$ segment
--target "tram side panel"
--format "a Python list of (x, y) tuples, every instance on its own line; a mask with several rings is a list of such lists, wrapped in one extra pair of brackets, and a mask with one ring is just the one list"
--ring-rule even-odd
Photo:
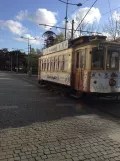
[[(54, 83), (57, 83), (62, 85), (71, 86), (71, 69), (72, 53), (72, 49), (68, 49), (57, 53), (50, 54), (46, 56), (42, 56), (41, 59), (42, 64), (41, 67), (44, 68), (40, 70), (40, 80), (46, 81)], [(44, 63), (45, 60), (48, 63)]]

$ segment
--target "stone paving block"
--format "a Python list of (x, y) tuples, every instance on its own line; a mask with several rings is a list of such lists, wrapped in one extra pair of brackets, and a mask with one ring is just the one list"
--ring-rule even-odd
[(44, 155), (40, 157), (43, 159), (47, 159), (47, 155)]
[(78, 161), (81, 160), (77, 157), (72, 157), (72, 160), (74, 161)]
[(15, 161), (14, 158), (9, 158), (5, 160), (11, 161)]
[(0, 155), (0, 160), (2, 160), (6, 158), (5, 154), (4, 156), (3, 154), (1, 157)]
[(34, 158), (30, 158), (29, 161), (35, 161), (35, 159)]
[[(3, 92), (8, 93), (5, 100), (0, 96), (0, 105), (5, 104), (11, 104), (11, 106), (17, 102), (19, 103), (20, 108), (14, 110), (17, 111), (10, 110), (10, 112), (4, 111), (0, 113), (1, 125), (4, 127), (0, 129), (0, 161), (7, 159), (6, 156), (12, 159), (19, 157), (21, 161), (36, 161), (37, 158), (41, 161), (50, 161), (48, 160), (60, 161), (64, 160), (69, 161), (79, 160), (80, 161), (87, 160), (92, 161), (106, 161), (111, 159), (116, 160), (120, 159), (120, 144), (108, 137), (111, 133), (113, 135), (116, 133), (120, 134), (120, 123), (119, 119), (100, 113), (93, 112), (93, 109), (90, 109), (91, 113), (87, 112), (86, 111), (86, 115), (77, 115), (76, 117), (76, 112), (71, 108), (64, 107), (56, 108), (56, 100), (54, 98), (52, 101), (48, 99), (46, 102), (45, 97), (46, 98), (44, 94), (42, 95), (45, 91), (40, 89), (39, 90), (34, 86), (30, 87), (29, 85), (30, 84), (18, 79), (16, 80), (13, 79), (12, 83), (10, 82), (3, 82), (5, 88)], [(68, 98), (61, 98), (57, 100), (57, 103), (63, 103), (70, 102), (70, 104), (76, 105), (76, 101), (74, 101)], [(14, 92), (11, 91), (7, 86), (11, 86)], [(51, 95), (47, 90), (46, 94), (50, 97)], [(2, 90), (2, 86), (0, 83), (0, 91)], [(51, 111), (52, 108), (53, 114)], [(41, 101), (45, 100), (44, 102)]]

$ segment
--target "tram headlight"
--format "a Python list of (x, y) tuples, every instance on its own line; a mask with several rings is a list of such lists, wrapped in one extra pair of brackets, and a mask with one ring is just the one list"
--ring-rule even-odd
[(109, 82), (109, 85), (113, 87), (114, 86), (116, 85), (116, 82), (112, 77)]

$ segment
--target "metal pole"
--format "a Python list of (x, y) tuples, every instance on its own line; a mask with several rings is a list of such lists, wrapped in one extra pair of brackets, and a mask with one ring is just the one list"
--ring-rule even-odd
[(68, 12), (68, 0), (67, 0), (66, 7), (66, 15), (65, 28), (65, 39), (66, 41), (67, 31), (67, 24), (68, 14), (67, 16)]
[(29, 37), (28, 39), (28, 56), (29, 54)]
[(30, 47), (29, 42), (29, 37), (28, 40), (28, 60), (27, 69), (29, 73), (29, 45)]
[(12, 71), (12, 52), (11, 54), (11, 73)]
[(74, 35), (74, 20), (72, 20), (72, 30), (71, 35), (71, 39), (73, 39)]
[(17, 70), (16, 71), (18, 72), (18, 50), (17, 53), (17, 58), (16, 63), (17, 69), (16, 67)]

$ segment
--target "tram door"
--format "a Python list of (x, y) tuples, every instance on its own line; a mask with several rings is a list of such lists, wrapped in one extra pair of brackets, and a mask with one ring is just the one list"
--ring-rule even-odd
[(83, 50), (78, 50), (80, 51), (76, 52), (76, 60), (75, 75), (75, 89), (79, 90), (83, 90), (83, 81), (84, 67), (84, 56), (86, 55), (83, 54)]

